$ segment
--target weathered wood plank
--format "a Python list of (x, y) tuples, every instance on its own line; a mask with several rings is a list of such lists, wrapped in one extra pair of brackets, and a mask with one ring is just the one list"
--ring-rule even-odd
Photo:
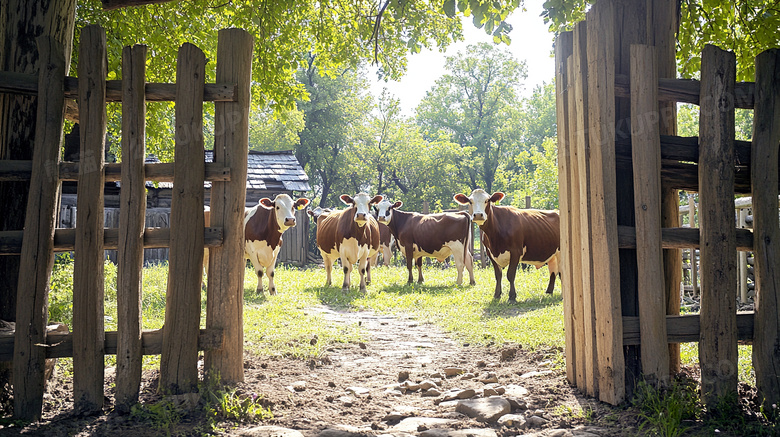
[[(666, 315), (667, 343), (673, 343), (698, 342), (700, 338), (700, 314), (690, 314), (686, 315)], [(739, 341), (750, 343), (754, 338), (754, 312), (742, 312), (736, 314), (736, 334)], [(624, 330), (623, 335), (623, 345), (640, 345), (640, 329), (638, 317), (623, 317)]]
[(615, 405), (623, 401), (625, 397), (625, 381), (623, 348), (619, 340), (622, 336), (622, 311), (620, 295), (620, 271), (615, 256), (618, 251), (617, 230), (615, 157), (614, 152), (615, 101), (614, 88), (615, 61), (614, 24), (615, 19), (614, 6), (611, 2), (596, 2), (587, 16), (588, 58), (589, 141), (591, 148), (590, 167), (592, 180), (590, 194), (592, 199), (593, 259), (612, 260), (601, 268), (594, 271), (594, 290), (596, 313), (599, 390), (599, 400)]
[(221, 102), (215, 104), (215, 133), (214, 162), (230, 168), (233, 177), (229, 182), (213, 182), (211, 192), (211, 225), (223, 227), (224, 241), (221, 247), (210, 249), (206, 325), (210, 328), (220, 328), (224, 330), (226, 339), (223, 348), (205, 353), (205, 367), (210, 372), (215, 372), (223, 382), (238, 382), (244, 380), (243, 361), (243, 314), (244, 252), (244, 212), (246, 200), (246, 187), (251, 74), (253, 38), (249, 33), (240, 29), (225, 29), (218, 32), (216, 79), (237, 84), (235, 102)]
[(699, 349), (703, 401), (710, 408), (737, 391), (737, 357), (735, 286), (737, 280), (736, 259), (736, 243), (734, 209), (734, 150), (735, 118), (733, 100), (736, 75), (736, 62), (734, 54), (722, 50), (715, 46), (706, 45), (702, 53), (701, 93), (707, 98), (702, 98), (700, 117), (700, 167), (707, 170), (699, 172), (699, 194), (701, 246), (700, 250), (701, 270), (701, 327)]
[(100, 26), (92, 25), (82, 28), (78, 69), (79, 83), (79, 105), (82, 113), (80, 136), (80, 153), (82, 164), (79, 169), (78, 186), (78, 208), (73, 285), (74, 381), (74, 409), (83, 414), (99, 413), (103, 407), (104, 353), (103, 349), (104, 337), (103, 216), (103, 179), (104, 149), (107, 118), (105, 108), (105, 80), (107, 72), (106, 37), (105, 32)]
[(667, 342), (665, 315), (666, 311), (661, 236), (661, 183), (660, 176), (661, 162), (657, 84), (658, 78), (657, 53), (654, 46), (636, 44), (631, 46), (631, 125), (634, 184), (634, 206), (636, 221), (636, 229), (638, 277), (637, 290), (641, 337), (641, 358), (643, 375), (652, 384), (667, 384), (669, 376), (669, 352)]
[(573, 51), (574, 88), (573, 92), (575, 109), (574, 132), (576, 153), (578, 173), (579, 228), (580, 270), (579, 275), (583, 299), (584, 354), (585, 358), (585, 392), (592, 397), (598, 394), (598, 367), (596, 345), (595, 309), (594, 307), (592, 242), (590, 190), (591, 180), (589, 160), (590, 156), (589, 138), (587, 134), (588, 118), (587, 50), (587, 35), (586, 22), (582, 21), (575, 25)]
[[(700, 102), (700, 94), (701, 84), (699, 80), (687, 79), (659, 78), (659, 101), (670, 102), (689, 103), (698, 105)], [(752, 109), (754, 105), (753, 95), (755, 86), (754, 82), (742, 82), (735, 85), (735, 96), (734, 103), (736, 108), (745, 109)], [(617, 74), (615, 86), (616, 96), (621, 97), (630, 97), (630, 76), (623, 74)]]
[(575, 274), (572, 262), (570, 237), (572, 232), (571, 198), (572, 182), (570, 173), (571, 155), (569, 140), (569, 133), (570, 127), (568, 115), (568, 76), (566, 59), (571, 55), (573, 48), (573, 37), (572, 32), (563, 32), (558, 37), (555, 44), (556, 86), (556, 102), (558, 154), (559, 196), (560, 230), (561, 234), (561, 269), (565, 273), (561, 275), (561, 283), (564, 311), (565, 359), (567, 378), (568, 382), (573, 385), (577, 384), (576, 373), (574, 365), (576, 359), (577, 349), (574, 334), (574, 322), (573, 307), (574, 291), (573, 278)]
[[(32, 168), (32, 161), (24, 160), (0, 160), (0, 181), (29, 181)], [(173, 163), (148, 163), (144, 165), (145, 180), (160, 182), (173, 182)], [(47, 175), (58, 172), (60, 181), (77, 181), (79, 162), (61, 162), (57, 165), (47, 164), (46, 169)], [(222, 166), (218, 163), (205, 163), (205, 181), (230, 181), (230, 169)], [(119, 181), (121, 177), (121, 163), (112, 163), (104, 165), (104, 173), (105, 181)]]
[(165, 326), (161, 359), (160, 390), (173, 394), (189, 393), (197, 389), (198, 376), (197, 361), (197, 336), (200, 320), (200, 291), (203, 273), (203, 250), (204, 244), (200, 231), (204, 226), (203, 200), (204, 196), (203, 179), (204, 170), (203, 103), (201, 97), (204, 84), (206, 59), (204, 53), (196, 46), (186, 43), (180, 47), (177, 59), (177, 92), (175, 129), (174, 182), (170, 219), (172, 224), (169, 258), (169, 274), (166, 298)]
[[(662, 228), (661, 233), (662, 248), (666, 249), (700, 249), (700, 237), (698, 228), (678, 227), (680, 228)], [(636, 248), (636, 231), (634, 227), (624, 226), (618, 226), (618, 234), (619, 246), (622, 248)], [(753, 232), (746, 229), (735, 229), (737, 250), (742, 251), (753, 251)]]
[(778, 301), (780, 297), (780, 256), (777, 245), (780, 241), (780, 225), (777, 212), (778, 186), (778, 147), (780, 137), (780, 50), (774, 49), (761, 53), (756, 59), (756, 87), (754, 117), (753, 149), (751, 167), (751, 176), (753, 191), (753, 223), (755, 235), (755, 281), (756, 287), (755, 310), (755, 335), (753, 341), (753, 363), (756, 374), (756, 385), (763, 404), (767, 408), (780, 402), (780, 350), (777, 346), (780, 342), (780, 315)]
[(64, 101), (62, 89), (67, 69), (63, 46), (52, 37), (41, 37), (37, 39), (39, 62), (38, 86), (40, 90), (38, 102), (33, 162), (37, 171), (32, 173), (25, 219), (26, 235), (22, 244), (17, 293), (15, 349), (18, 353), (13, 357), (14, 418), (37, 421), (41, 417), (45, 384), (45, 350), (36, 345), (45, 342), (48, 317), (48, 293), (53, 261), (53, 243), (59, 182), (57, 178), (46, 174), (46, 164), (58, 162), (64, 123)]
[[(56, 358), (65, 358), (73, 356), (73, 332), (64, 334), (48, 334), (45, 340), (46, 347), (43, 347), (47, 359)], [(162, 350), (163, 329), (157, 330), (146, 330), (141, 333), (143, 355), (159, 355)], [(198, 349), (204, 351), (222, 348), (223, 332), (218, 329), (200, 329), (198, 337)], [(0, 362), (12, 360), (14, 356), (14, 345), (13, 336), (0, 335)], [(104, 350), (106, 355), (112, 355), (117, 353), (118, 345), (118, 332), (114, 331), (105, 332)]]
[(143, 240), (146, 205), (146, 193), (144, 172), (145, 150), (145, 127), (146, 105), (144, 96), (145, 72), (147, 47), (142, 45), (123, 48), (122, 145), (122, 174), (120, 200), (118, 267), (117, 286), (118, 321), (117, 372), (115, 406), (119, 411), (128, 413), (133, 405), (137, 403), (140, 389), (142, 360), (142, 326)]

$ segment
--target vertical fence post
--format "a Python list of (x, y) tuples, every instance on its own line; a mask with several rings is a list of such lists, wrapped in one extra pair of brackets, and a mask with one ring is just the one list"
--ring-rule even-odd
[(567, 379), (570, 384), (577, 384), (576, 373), (574, 365), (576, 359), (577, 349), (574, 336), (573, 305), (574, 294), (573, 285), (573, 279), (575, 272), (572, 264), (571, 247), (571, 198), (572, 182), (570, 172), (571, 159), (570, 155), (569, 132), (571, 128), (568, 117), (568, 76), (566, 59), (571, 55), (573, 48), (573, 36), (571, 32), (564, 32), (559, 35), (555, 44), (555, 55), (556, 75), (555, 79), (558, 150), (559, 198), (560, 224), (560, 244), (562, 273), (561, 277), (564, 312), (565, 356)]
[(580, 261), (579, 275), (582, 292), (582, 325), (584, 329), (585, 391), (589, 396), (598, 396), (598, 367), (596, 347), (595, 309), (593, 289), (592, 235), (591, 218), (590, 187), (591, 183), (589, 162), (590, 152), (589, 140), (587, 132), (588, 118), (587, 49), (587, 25), (584, 20), (576, 24), (574, 31), (574, 48), (573, 52), (574, 88), (573, 92), (575, 108), (574, 129), (575, 140), (573, 144), (576, 149), (576, 164), (578, 168), (579, 236)]
[[(745, 304), (748, 302), (748, 286), (747, 281), (748, 277), (747, 266), (748, 259), (746, 251), (738, 251), (737, 254), (738, 278), (738, 295), (740, 303)], [(747, 212), (747, 208), (737, 208), (737, 229), (744, 229), (747, 227), (746, 222)]]
[(631, 82), (631, 138), (634, 181), (634, 192), (638, 278), (637, 288), (641, 343), (641, 359), (643, 375), (654, 384), (669, 384), (669, 352), (666, 328), (666, 314), (663, 260), (661, 237), (662, 202), (661, 197), (661, 156), (658, 103), (658, 83), (657, 54), (654, 46), (633, 44), (631, 48), (630, 62)]
[(145, 117), (146, 113), (145, 90), (145, 70), (147, 47), (142, 45), (123, 48), (122, 67), (122, 148), (119, 232), (117, 287), (118, 322), (117, 371), (115, 407), (122, 412), (129, 412), (131, 406), (138, 402), (141, 378), (142, 356), (142, 345), (141, 340), (142, 324), (143, 236), (145, 225), (146, 197), (144, 170), (145, 152)]
[(39, 37), (37, 41), (39, 60), (37, 116), (31, 180), (25, 219), (25, 232), (22, 244), (17, 297), (13, 371), (14, 403), (14, 417), (23, 420), (37, 420), (41, 418), (45, 380), (45, 348), (38, 346), (45, 343), (46, 326), (48, 319), (48, 297), (50, 277), (53, 265), (53, 244), (57, 198), (59, 187), (58, 163), (64, 118), (64, 80), (66, 69), (63, 46), (50, 37)]
[(734, 221), (734, 142), (735, 128), (734, 95), (736, 76), (736, 62), (734, 54), (708, 44), (702, 52), (699, 149), (700, 250), (701, 262), (701, 309), (699, 354), (703, 400), (708, 407), (713, 408), (726, 396), (737, 392), (737, 362), (736, 309), (734, 287), (737, 281), (736, 260), (736, 229)]
[(588, 59), (588, 126), (590, 150), (591, 187), (590, 192), (592, 209), (593, 259), (611, 260), (602, 267), (594, 271), (594, 298), (596, 315), (599, 400), (615, 405), (623, 401), (625, 397), (625, 364), (623, 352), (623, 333), (619, 262), (614, 257), (618, 252), (617, 230), (615, 152), (615, 41), (614, 37), (615, 14), (613, 2), (606, 1), (595, 3), (587, 17)]
[(215, 102), (215, 133), (214, 161), (231, 168), (231, 181), (213, 183), (211, 191), (211, 226), (221, 226), (223, 230), (223, 246), (210, 248), (206, 324), (207, 328), (223, 328), (223, 339), (222, 349), (205, 352), (205, 366), (208, 372), (215, 372), (223, 382), (243, 381), (243, 300), (245, 263), (244, 252), (244, 229), (243, 222), (246, 199), (246, 191), (251, 69), (253, 40), (250, 34), (240, 29), (219, 30), (217, 54), (217, 82), (236, 83), (237, 97), (234, 102)]
[(172, 193), (169, 271), (166, 300), (166, 308), (161, 361), (160, 390), (164, 393), (177, 394), (190, 392), (196, 389), (198, 380), (197, 360), (198, 356), (198, 339), (200, 323), (200, 291), (203, 273), (204, 221), (204, 187), (205, 163), (203, 131), (203, 95), (205, 80), (205, 55), (199, 48), (187, 42), (179, 49), (177, 60), (175, 121), (174, 184)]
[(756, 59), (756, 77), (754, 118), (751, 161), (751, 177), (753, 201), (755, 282), (756, 288), (753, 351), (753, 364), (756, 375), (756, 384), (762, 404), (766, 407), (780, 403), (780, 350), (776, 347), (780, 342), (780, 314), (778, 306), (780, 283), (780, 258), (777, 246), (780, 241), (780, 228), (777, 210), (778, 188), (778, 144), (780, 140), (780, 64), (780, 50), (774, 49), (761, 53)]
[(78, 85), (80, 121), (80, 143), (77, 208), (78, 212), (76, 233), (73, 290), (73, 326), (74, 406), (77, 411), (86, 414), (99, 412), (103, 406), (104, 354), (104, 243), (103, 239), (104, 219), (103, 212), (104, 202), (104, 151), (107, 119), (106, 114), (105, 82), (107, 73), (106, 36), (101, 26), (91, 25), (82, 29), (78, 70)]

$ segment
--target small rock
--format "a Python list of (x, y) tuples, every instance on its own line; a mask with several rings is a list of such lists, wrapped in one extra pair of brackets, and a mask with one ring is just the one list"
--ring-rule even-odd
[(335, 388), (336, 386), (335, 382), (331, 381), (328, 382), (328, 387)]
[(410, 373), (409, 371), (403, 370), (404, 371), (400, 371), (398, 375), (398, 382), (402, 382), (407, 380), (408, 378), (409, 380)]
[(300, 431), (276, 426), (260, 426), (241, 430), (238, 430), (236, 436), (241, 437), (303, 437), (303, 435)]
[(468, 399), (476, 395), (476, 391), (472, 389), (461, 390), (459, 389), (454, 389), (445, 394), (443, 401), (446, 401), (460, 399)]
[(434, 427), (439, 426), (446, 426), (456, 422), (456, 420), (450, 419), (433, 418), (423, 417), (410, 417), (402, 420), (390, 429), (391, 433), (394, 434), (397, 432), (414, 433)]
[(455, 408), (460, 401), (456, 400), (449, 400), (437, 402), (437, 400), (433, 400), (435, 401), (433, 402), (438, 404), (439, 407), (444, 408)]
[(522, 400), (515, 398), (511, 397), (507, 397), (508, 402), (510, 402), (510, 405), (512, 409), (512, 411), (524, 411), (528, 409), (526, 402)]
[(481, 378), (479, 380), (479, 381), (486, 384), (495, 383), (499, 382), (498, 381), (497, 375), (493, 372), (489, 372), (479, 377)]
[(485, 361), (481, 360), (479, 360), (476, 365), (481, 368), (486, 366), (487, 365)]
[(347, 407), (352, 407), (355, 403), (357, 400), (355, 397), (351, 396), (342, 396), (337, 399), (337, 400)]
[(441, 414), (440, 417), (449, 419), (464, 420), (468, 419), (468, 416), (465, 415), (461, 413), (455, 411), (452, 411)]
[(423, 431), (418, 435), (421, 437), (497, 437), (495, 430), (487, 428), (485, 429), (477, 428), (479, 429), (460, 429), (456, 430), (439, 428), (436, 428)]
[(358, 343), (358, 344), (361, 350), (362, 349), (366, 349), (367, 347), (365, 343), (361, 342)]
[(503, 426), (515, 428), (524, 428), (526, 424), (526, 420), (524, 416), (520, 414), (507, 414), (500, 417), (497, 421), (498, 424)]
[(460, 379), (464, 380), (468, 380), (473, 379), (477, 376), (474, 373), (468, 372), (462, 375)]
[(306, 382), (304, 381), (297, 381), (293, 383), (291, 387), (292, 387), (294, 391), (299, 392), (306, 390)]
[(464, 369), (456, 367), (448, 367), (442, 370), (444, 371), (444, 372), (447, 377), (455, 376), (461, 374), (462, 374), (466, 371)]
[(573, 435), (570, 431), (562, 429), (557, 429), (559, 430), (554, 430), (549, 433), (547, 437), (573, 437)]
[(431, 374), (430, 377), (432, 379), (444, 379), (445, 377), (444, 375), (438, 372)]
[(525, 397), (529, 393), (527, 389), (518, 385), (510, 384), (505, 386), (505, 394), (508, 396), (521, 397)]
[(464, 414), (481, 422), (486, 422), (491, 423), (495, 422), (502, 416), (510, 413), (511, 409), (509, 402), (505, 399), (497, 397), (486, 398), (462, 401), (457, 404), (456, 411)]
[(500, 360), (503, 361), (508, 361), (514, 359), (517, 353), (517, 349), (513, 348), (509, 348), (501, 351), (501, 356)]
[(421, 395), (425, 397), (437, 397), (441, 395), (441, 392), (435, 388), (431, 388), (429, 389), (424, 391)]
[(537, 428), (544, 426), (548, 421), (548, 420), (538, 416), (534, 415), (527, 419), (527, 423), (528, 427)]
[(369, 394), (370, 390), (366, 388), (353, 386), (354, 387), (350, 387), (346, 388), (346, 391), (355, 395), (356, 396), (364, 396)]
[(520, 378), (526, 379), (527, 378), (540, 376), (547, 375), (553, 373), (550, 369), (545, 371), (536, 371), (528, 372), (524, 374), (520, 375)]
[(483, 397), (486, 397), (495, 396), (499, 394), (495, 389), (491, 388), (484, 388), (483, 391)]
[(536, 409), (532, 414), (536, 416), (543, 417), (547, 414), (546, 413), (543, 409)]

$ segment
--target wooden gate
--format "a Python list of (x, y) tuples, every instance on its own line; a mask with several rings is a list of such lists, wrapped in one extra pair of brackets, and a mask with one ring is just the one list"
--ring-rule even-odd
[[(13, 360), (14, 416), (29, 421), (40, 417), (43, 400), (45, 358), (73, 357), (75, 409), (84, 413), (99, 412), (103, 405), (104, 354), (117, 354), (116, 407), (126, 410), (139, 399), (142, 355), (161, 354), (160, 390), (174, 394), (196, 389), (198, 350), (206, 350), (206, 371), (214, 371), (225, 381), (243, 381), (243, 220), (247, 166), (252, 37), (240, 28), (219, 31), (216, 83), (205, 84), (205, 56), (199, 48), (185, 43), (178, 51), (176, 84), (149, 83), (145, 82), (146, 46), (125, 47), (122, 56), (122, 80), (107, 81), (106, 35), (100, 26), (86, 26), (81, 33), (78, 78), (66, 77), (63, 48), (51, 38), (41, 37), (38, 41), (41, 68), (37, 76), (0, 72), (0, 91), (39, 96), (33, 161), (0, 161), (0, 180), (30, 180), (31, 188), (24, 231), (0, 232), (0, 254), (21, 254), (21, 261), (15, 337), (0, 340), (0, 361)], [(164, 329), (142, 332), (141, 299), (143, 248), (171, 248)], [(48, 288), (55, 251), (75, 251), (73, 319), (72, 334), (46, 335)], [(176, 101), (175, 163), (145, 164), (145, 101)], [(172, 181), (175, 188), (170, 229), (144, 228), (145, 180)], [(103, 332), (104, 249), (118, 249), (118, 332)], [(122, 101), (122, 163), (105, 165), (103, 161), (107, 101)], [(81, 131), (80, 163), (59, 162), (66, 99), (76, 100)], [(76, 229), (55, 229), (55, 212), (60, 181), (78, 180), (78, 215)], [(121, 209), (118, 229), (103, 229), (103, 188), (105, 180), (121, 180)], [(203, 101), (215, 101), (215, 162), (204, 164)], [(206, 329), (200, 329), (200, 295), (204, 246), (211, 249), (207, 298)], [(204, 230), (203, 180), (212, 181), (211, 227)]]

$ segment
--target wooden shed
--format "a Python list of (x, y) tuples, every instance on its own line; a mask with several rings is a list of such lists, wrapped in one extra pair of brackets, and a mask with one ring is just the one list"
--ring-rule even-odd
[[(287, 194), (296, 199), (311, 189), (307, 175), (295, 157), (293, 151), (259, 152), (250, 150), (248, 157), (246, 208), (254, 207), (262, 197), (274, 198), (278, 194)], [(146, 227), (169, 227), (172, 182), (152, 182), (146, 182), (147, 194)], [(297, 211), (297, 226), (285, 232), (283, 245), (278, 258), (278, 262), (299, 265), (307, 264), (307, 240), (309, 221), (304, 211)], [(106, 183), (105, 226), (110, 228), (118, 226), (118, 199), (121, 188), (117, 182)], [(75, 226), (76, 214), (76, 204), (75, 193), (67, 194), (64, 189), (61, 205), (59, 227), (70, 228)], [(145, 249), (144, 259), (145, 263), (152, 263), (168, 261), (168, 248)], [(210, 207), (210, 196), (211, 182), (205, 181), (204, 204)], [(205, 162), (212, 162), (213, 152), (208, 150), (205, 153)], [(146, 163), (161, 162), (152, 155), (147, 155)], [(115, 261), (115, 251), (108, 251), (108, 258)], [(110, 199), (116, 199), (116, 204), (111, 203)]]

